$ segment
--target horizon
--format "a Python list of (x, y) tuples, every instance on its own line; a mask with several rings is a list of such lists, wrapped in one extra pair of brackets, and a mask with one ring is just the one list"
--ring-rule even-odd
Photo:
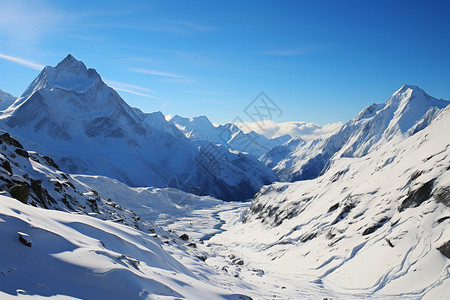
[[(324, 125), (340, 122), (345, 123), (370, 104), (384, 102), (404, 84), (418, 86), (435, 98), (450, 99), (449, 69), (450, 33), (450, 21), (445, 18), (445, 8), (450, 5), (442, 1), (425, 2), (395, 2), (359, 3), (348, 1), (338, 4), (326, 1), (326, 7), (304, 2), (285, 2), (281, 5), (269, 1), (240, 4), (234, 1), (226, 5), (203, 2), (193, 5), (177, 2), (178, 6), (155, 2), (139, 3), (132, 9), (114, 0), (106, 10), (100, 3), (90, 3), (81, 7), (74, 1), (60, 3), (56, 1), (12, 2), (0, 1), (0, 37), (4, 44), (0, 51), (0, 89), (18, 97), (46, 65), (54, 66), (69, 53), (90, 68), (96, 69), (106, 83), (114, 88), (128, 104), (147, 112), (161, 111), (165, 115), (179, 115), (185, 117), (205, 115), (215, 124), (231, 122), (238, 117), (245, 122), (252, 122), (243, 111), (263, 91), (280, 110), (272, 120), (277, 123), (290, 122), (304, 122)], [(25, 24), (21, 21), (32, 10), (33, 14)]]

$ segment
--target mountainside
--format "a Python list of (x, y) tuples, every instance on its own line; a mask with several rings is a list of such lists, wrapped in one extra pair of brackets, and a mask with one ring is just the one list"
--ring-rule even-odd
[(292, 136), (286, 135), (280, 136), (276, 138), (269, 139), (264, 136), (253, 131), (245, 133), (233, 123), (227, 123), (222, 125), (214, 126), (206, 116), (202, 116), (190, 118), (185, 118), (175, 115), (169, 119), (169, 122), (176, 126), (181, 131), (185, 134), (185, 136), (194, 141), (201, 139), (205, 139), (217, 144), (222, 144), (227, 146), (231, 149), (243, 152), (247, 152), (257, 158), (266, 153), (275, 146), (279, 146), (290, 140)]
[[(384, 299), (396, 296), (403, 299), (407, 298), (446, 299), (450, 286), (450, 144), (450, 105), (439, 111), (428, 104), (440, 106), (446, 103), (428, 97), (416, 88), (404, 87), (385, 104), (371, 106), (346, 125), (340, 135), (355, 127), (344, 146), (339, 147), (338, 154), (321, 176), (315, 179), (290, 183), (275, 183), (265, 187), (257, 194), (244, 218), (245, 222), (213, 238), (212, 242), (224, 244), (232, 243), (245, 262), (259, 260), (259, 267), (268, 272), (278, 272), (302, 279), (307, 274), (312, 276), (311, 282), (319, 289), (326, 287), (338, 292), (349, 293), (362, 298), (370, 297)], [(385, 142), (377, 143), (382, 138)]]
[(274, 148), (261, 159), (264, 163), (278, 173), (281, 179), (285, 181), (295, 181), (315, 178), (321, 174), (327, 166), (340, 157), (362, 157), (374, 149), (390, 141), (396, 137), (406, 138), (426, 127), (442, 108), (446, 107), (450, 102), (433, 98), (416, 86), (405, 85), (396, 92), (384, 104), (374, 104), (367, 107), (353, 119), (346, 123), (339, 131), (325, 139), (314, 140), (306, 144), (292, 141), (296, 146), (285, 145)]
[(128, 106), (114, 90), (106, 85), (94, 69), (87, 69), (83, 63), (69, 55), (54, 68), (46, 66), (17, 101), (0, 115), (0, 126), (16, 136), (29, 148), (53, 157), (61, 169), (69, 172), (96, 175), (103, 175), (117, 179), (131, 186), (150, 186), (165, 187), (169, 186), (196, 193), (212, 195), (225, 200), (242, 200), (251, 198), (262, 185), (272, 182), (277, 178), (275, 174), (250, 155), (232, 152), (225, 148), (206, 141), (200, 144), (194, 144), (165, 119), (160, 113), (146, 114)]
[(1, 90), (0, 91), (0, 110), (3, 110), (10, 106), (16, 99), (17, 98), (8, 93)]
[[(51, 158), (25, 149), (19, 141), (2, 131), (0, 135), (0, 221), (2, 245), (0, 255), (4, 258), (1, 263), (0, 299), (8, 299), (13, 296), (48, 297), (79, 299), (103, 298), (112, 299), (151, 299), (155, 295), (175, 298), (250, 299), (245, 296), (229, 290), (228, 284), (239, 285), (239, 279), (228, 278), (205, 264), (206, 254), (196, 249), (194, 241), (170, 230), (166, 231), (154, 223), (177, 222), (188, 212), (194, 208), (205, 208), (223, 204), (220, 200), (188, 194), (176, 189), (131, 188), (115, 180), (104, 177), (80, 175), (75, 176), (61, 171)], [(102, 193), (92, 188), (92, 184), (100, 188)], [(216, 229), (206, 228), (212, 233)]]

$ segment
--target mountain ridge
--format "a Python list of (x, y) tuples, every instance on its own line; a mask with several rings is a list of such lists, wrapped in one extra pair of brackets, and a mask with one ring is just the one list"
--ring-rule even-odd
[(339, 131), (325, 139), (321, 139), (310, 142), (290, 150), (287, 145), (274, 148), (261, 159), (264, 163), (278, 173), (281, 179), (287, 181), (293, 181), (317, 178), (333, 158), (343, 157), (364, 156), (374, 147), (381, 143), (385, 143), (395, 138), (404, 138), (426, 127), (439, 111), (446, 107), (450, 102), (432, 97), (419, 88), (411, 85), (404, 85), (399, 89), (384, 103), (370, 105), (363, 109), (356, 117), (344, 124)]
[[(93, 175), (103, 175), (118, 179), (131, 186), (149, 186), (166, 187), (177, 181), (177, 188), (211, 195), (228, 200), (244, 200), (250, 198), (263, 185), (271, 182), (276, 179), (276, 175), (253, 157), (228, 151), (227, 147), (221, 147), (210, 142), (194, 144), (158, 113), (146, 114), (130, 107), (113, 89), (106, 85), (94, 69), (87, 69), (85, 65), (70, 55), (55, 67), (45, 67), (17, 101), (0, 115), (0, 124), (10, 132), (16, 135), (30, 148), (53, 157), (62, 168), (72, 173), (83, 173)], [(211, 166), (215, 166), (214, 170), (204, 171)]]

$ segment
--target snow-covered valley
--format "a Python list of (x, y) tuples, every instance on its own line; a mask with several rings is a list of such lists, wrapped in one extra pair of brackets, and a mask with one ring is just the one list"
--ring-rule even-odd
[[(232, 123), (215, 126), (205, 117), (184, 118), (177, 116), (168, 119), (160, 112), (146, 113), (131, 107), (111, 88), (104, 83), (97, 72), (70, 55), (55, 67), (46, 67), (19, 98), (3, 93), (4, 110), (0, 112), (0, 284), (0, 298), (46, 299), (361, 299), (447, 299), (450, 292), (450, 102), (431, 97), (418, 87), (405, 84), (385, 102), (368, 106), (354, 118), (323, 138), (307, 141), (287, 136), (271, 139), (254, 132), (244, 132)], [(255, 142), (249, 146), (241, 144), (242, 140)]]

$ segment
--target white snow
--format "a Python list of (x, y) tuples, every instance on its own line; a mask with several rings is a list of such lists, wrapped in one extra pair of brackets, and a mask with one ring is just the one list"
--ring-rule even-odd
[(242, 152), (246, 152), (258, 158), (274, 147), (279, 146), (290, 140), (291, 136), (287, 134), (276, 138), (268, 138), (263, 135), (251, 130), (244, 130), (237, 126), (239, 124), (228, 123), (221, 125), (214, 125), (206, 116), (202, 116), (190, 118), (184, 118), (177, 115), (166, 118), (190, 139), (194, 141), (198, 140), (205, 139), (214, 143), (226, 145), (231, 149)]
[(1, 90), (0, 91), (0, 110), (3, 110), (9, 107), (16, 99), (17, 98), (8, 93)]
[(199, 194), (206, 194), (229, 200), (243, 200), (249, 198), (261, 187), (277, 178), (276, 174), (267, 168), (252, 155), (231, 151), (228, 147), (206, 140), (195, 142), (187, 138), (173, 125), (166, 121), (161, 113), (146, 114), (127, 105), (116, 92), (102, 81), (99, 74), (93, 69), (87, 69), (85, 65), (69, 55), (54, 68), (49, 66), (45, 67), (24, 93), (7, 109), (0, 114), (0, 127), (19, 138), (27, 148), (52, 157), (65, 172), (93, 175), (102, 175), (117, 179), (131, 186), (141, 186), (174, 187)]
[[(148, 114), (128, 106), (115, 91), (104, 84), (97, 73), (70, 55), (55, 68), (46, 67), (26, 91), (0, 114), (0, 125), (19, 141), (0, 131), (0, 299), (250, 299), (443, 299), (447, 299), (450, 292), (450, 261), (442, 246), (450, 243), (450, 102), (431, 97), (418, 87), (405, 85), (385, 103), (371, 105), (329, 137), (306, 142), (300, 138), (285, 137), (270, 139), (251, 131), (245, 132), (232, 123), (215, 126), (206, 117), (184, 118), (176, 116), (167, 121), (161, 112)], [(210, 196), (197, 196), (177, 189), (224, 196), (230, 200), (249, 198), (265, 183), (252, 201), (226, 202)], [(256, 159), (260, 155), (266, 165), (280, 173), (282, 179), (309, 179), (291, 183), (275, 182), (276, 176)], [(292, 125), (272, 125), (264, 134), (274, 136)], [(208, 163), (207, 149), (216, 151), (217, 165)], [(332, 124), (326, 128), (307, 129), (316, 134), (339, 127)], [(255, 143), (247, 147), (241, 142), (249, 138)]]
[(422, 129), (438, 114), (441, 109), (447, 106), (450, 102), (433, 98), (416, 86), (405, 85), (396, 92), (383, 104), (374, 104), (365, 108), (360, 114), (348, 122), (337, 132), (327, 138), (311, 141), (306, 144), (298, 143), (294, 139), (282, 146), (276, 147), (259, 159), (278, 173), (282, 181), (295, 181), (315, 178), (328, 166), (341, 157), (360, 157), (366, 155), (371, 149), (375, 149), (397, 137), (405, 138)]
[[(320, 287), (340, 294), (333, 296), (339, 298), (346, 294), (362, 297), (399, 298), (418, 298), (431, 293), (436, 297), (445, 297), (449, 292), (448, 288), (450, 261), (436, 249), (450, 239), (449, 220), (444, 218), (450, 216), (448, 202), (450, 182), (450, 142), (448, 131), (441, 129), (450, 127), (450, 105), (436, 117), (427, 128), (407, 138), (399, 136), (375, 149), (365, 156), (335, 159), (326, 173), (316, 179), (291, 183), (276, 183), (262, 189), (253, 202), (243, 224), (237, 225), (211, 239), (212, 243), (230, 244), (241, 253), (244, 261), (259, 262), (258, 267), (268, 272), (285, 273), (286, 278), (309, 274), (309, 281)], [(419, 195), (427, 193), (425, 186), (431, 182), (427, 196), (423, 196), (423, 203), (408, 204), (408, 200), (415, 191)], [(446, 206), (441, 198), (447, 199)]]
[[(117, 223), (99, 220), (92, 217), (42, 209), (28, 206), (8, 197), (0, 196), (0, 217), (3, 221), (0, 225), (0, 237), (2, 241), (0, 256), (4, 258), (0, 264), (0, 296), (29, 295), (33, 299), (40, 299), (36, 295), (48, 297), (55, 296), (59, 299), (117, 299), (174, 299), (178, 298), (197, 299), (244, 299), (226, 289), (211, 285), (204, 276), (192, 272), (167, 252), (160, 244), (159, 238)], [(24, 232), (33, 239), (33, 246), (27, 247), (18, 241), (17, 230)], [(205, 272), (210, 272), (205, 264)], [(190, 258), (190, 264), (196, 263)]]

